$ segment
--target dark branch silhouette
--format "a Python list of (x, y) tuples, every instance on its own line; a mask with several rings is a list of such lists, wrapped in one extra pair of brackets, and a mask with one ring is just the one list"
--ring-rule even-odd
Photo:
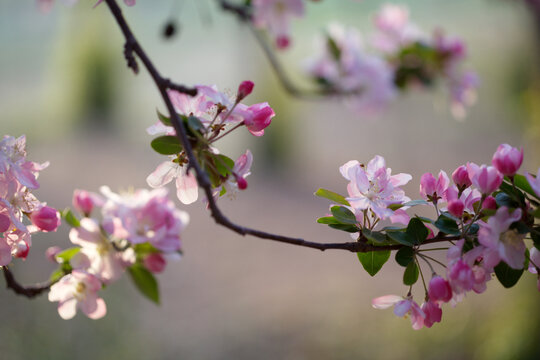
[(16, 294), (28, 297), (29, 298), (33, 298), (37, 296), (42, 294), (43, 292), (48, 291), (53, 283), (49, 282), (27, 286), (23, 286), (16, 281), (13, 274), (7, 266), (2, 267), (4, 277), (6, 282), (6, 287), (13, 290)]

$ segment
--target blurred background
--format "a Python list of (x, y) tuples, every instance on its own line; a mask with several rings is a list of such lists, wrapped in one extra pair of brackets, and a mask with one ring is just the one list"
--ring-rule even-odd
[[(409, 320), (396, 317), (391, 311), (372, 310), (371, 299), (385, 294), (405, 294), (407, 290), (401, 283), (402, 268), (389, 262), (374, 279), (365, 272), (354, 254), (337, 251), (321, 252), (237, 235), (214, 224), (201, 202), (188, 207), (177, 205), (191, 214), (191, 223), (183, 235), (184, 257), (159, 276), (162, 303), (159, 307), (141, 297), (127, 277), (102, 292), (109, 311), (103, 320), (91, 321), (79, 313), (74, 320), (63, 321), (45, 295), (31, 301), (4, 290), (0, 295), (0, 359), (516, 359), (540, 359), (540, 300), (535, 277), (526, 273), (515, 288), (506, 291), (494, 279), (485, 294), (470, 294), (458, 307), (444, 306), (442, 323), (430, 329), (412, 331)], [(468, 66), (478, 72), (481, 80), (479, 99), (463, 123), (452, 118), (444, 89), (411, 91), (397, 99), (383, 115), (366, 119), (334, 100), (312, 102), (293, 99), (283, 91), (251, 33), (230, 14), (221, 13), (213, 0), (139, 0), (134, 8), (122, 7), (136, 35), (162, 73), (184, 84), (214, 84), (233, 93), (241, 80), (252, 79), (257, 87), (245, 103), (268, 101), (277, 115), (262, 139), (240, 131), (218, 146), (234, 159), (249, 147), (255, 158), (248, 189), (234, 200), (220, 199), (220, 205), (234, 221), (257, 228), (320, 242), (350, 241), (348, 234), (332, 230), (314, 221), (328, 211), (328, 202), (312, 195), (319, 186), (345, 194), (346, 183), (337, 168), (350, 159), (367, 162), (376, 154), (383, 155), (394, 173), (407, 172), (414, 176), (406, 190), (411, 198), (418, 198), (419, 178), (423, 172), (451, 171), (467, 161), (487, 163), (500, 142), (525, 147), (524, 169), (535, 173), (540, 165), (540, 37), (533, 13), (522, 1), (486, 0), (403, 0), (410, 8), (413, 20), (428, 32), (436, 26), (465, 40), (469, 48)], [(95, 191), (105, 183), (115, 190), (146, 186), (145, 178), (163, 159), (149, 148), (150, 138), (144, 130), (156, 121), (155, 109), (165, 109), (146, 71), (135, 76), (126, 67), (122, 53), (123, 39), (106, 6), (85, 0), (70, 8), (58, 1), (50, 13), (41, 14), (33, 1), (0, 0), (0, 134), (27, 135), (29, 160), (52, 162), (40, 177), (39, 199), (57, 208), (70, 207), (72, 190), (79, 188)], [(338, 21), (368, 32), (381, 1), (334, 1), (308, 2), (306, 19), (294, 22), (293, 48), (279, 55), (288, 73), (300, 86), (310, 86), (301, 71), (301, 61), (313, 52), (313, 38), (329, 22)], [(42, 255), (48, 246), (69, 247), (66, 225), (61, 231), (34, 237), (29, 259), (14, 261), (14, 271), (22, 283), (44, 281), (54, 268)], [(170, 40), (162, 38), (163, 26), (172, 16), (178, 20), (178, 33)], [(419, 283), (414, 290), (418, 302), (424, 295)]]

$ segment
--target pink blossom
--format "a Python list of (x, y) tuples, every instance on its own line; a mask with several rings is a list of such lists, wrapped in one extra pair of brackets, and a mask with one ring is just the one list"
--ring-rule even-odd
[(409, 20), (409, 11), (407, 7), (401, 5), (385, 4), (375, 16), (374, 21), (377, 32), (373, 38), (373, 46), (385, 53), (394, 53), (402, 47), (423, 39), (425, 36), (416, 25)]
[(492, 163), (499, 172), (506, 176), (512, 176), (516, 174), (521, 165), (523, 161), (523, 148), (520, 149), (514, 148), (507, 144), (500, 144), (493, 156)]
[(473, 206), (475, 202), (479, 201), (481, 197), (480, 193), (476, 189), (472, 189), (468, 188), (462, 191), (458, 198), (459, 192), (455, 186), (451, 186), (446, 190), (444, 194), (444, 198), (448, 204), (447, 209), (450, 213), (456, 217), (461, 218), (465, 209), (472, 213), (474, 212)]
[(420, 182), (420, 193), (423, 198), (432, 201), (436, 203), (444, 194), (449, 185), (449, 179), (446, 173), (441, 170), (437, 179), (430, 173), (426, 173), (422, 175)]
[(537, 196), (540, 197), (540, 167), (537, 172), (536, 178), (535, 176), (534, 178), (531, 174), (527, 173), (525, 175), (531, 187)]
[(391, 175), (391, 169), (387, 168), (384, 159), (380, 156), (376, 156), (368, 163), (367, 167), (362, 166), (356, 161), (350, 161), (342, 166), (340, 169), (341, 174), (350, 181), (347, 187), (349, 196), (347, 199), (356, 211), (370, 210), (374, 212), (379, 218), (384, 219), (392, 216), (394, 212), (388, 208), (389, 205), (402, 203), (411, 200), (404, 195), (404, 191), (399, 187), (409, 182), (412, 177), (408, 174), (403, 174)]
[(342, 93), (351, 93), (345, 100), (351, 107), (364, 114), (375, 114), (381, 111), (395, 96), (397, 90), (394, 84), (394, 77), (393, 70), (389, 64), (380, 57), (368, 54), (363, 48), (359, 34), (353, 28), (346, 28), (337, 24), (333, 24), (327, 28), (325, 36), (317, 39), (317, 56), (306, 61), (306, 71), (318, 81), (323, 83), (332, 90)]
[(473, 163), (467, 163), (467, 168), (469, 177), (474, 185), (483, 195), (488, 195), (498, 189), (502, 182), (503, 176), (495, 167), (483, 165), (479, 166)]
[(441, 323), (442, 314), (442, 310), (437, 303), (430, 301), (426, 301), (421, 307), (422, 311), (425, 313), (425, 317), (423, 320), (423, 325), (427, 327), (427, 328), (431, 328), (434, 323), (437, 322)]
[(11, 224), (11, 221), (8, 215), (0, 214), (0, 233), (2, 233), (8, 230)]
[[(238, 157), (232, 170), (232, 175), (222, 185), (225, 189), (228, 196), (233, 199), (238, 190), (245, 190), (248, 185), (246, 178), (251, 174), (250, 170), (252, 165), (253, 159), (252, 153), (247, 149), (246, 152)], [(222, 190), (221, 186), (214, 190), (214, 197), (217, 198)]]
[(99, 225), (94, 219), (84, 218), (80, 222), (80, 227), (76, 228), (72, 228), (69, 234), (70, 241), (74, 244), (80, 246), (81, 250), (72, 258), (71, 263), (72, 267), (76, 269), (83, 270), (96, 276), (105, 283), (110, 283), (119, 279), (124, 271), (124, 263), (122, 259), (122, 253), (117, 251), (108, 239), (103, 235)]
[(92, 319), (98, 319), (106, 315), (106, 305), (103, 299), (97, 296), (97, 292), (101, 289), (102, 285), (98, 278), (91, 274), (78, 270), (73, 270), (72, 273), (63, 277), (56, 283), (51, 286), (48, 297), (49, 301), (54, 302), (58, 301), (58, 311), (60, 316), (64, 319), (70, 319), (74, 317), (78, 308), (87, 316)]
[(148, 242), (161, 252), (175, 252), (181, 249), (181, 233), (189, 222), (189, 215), (185, 212), (176, 209), (173, 202), (169, 200), (165, 189), (159, 189), (151, 191), (140, 189), (132, 193), (116, 194), (106, 187), (102, 187), (101, 191), (107, 199), (102, 211), (105, 223), (111, 224), (106, 227), (113, 235), (126, 240), (133, 244), (138, 244)]
[(460, 259), (455, 262), (449, 267), (447, 277), (453, 292), (454, 298), (459, 300), (464, 293), (473, 289), (475, 283), (474, 280), (474, 274), (470, 266), (462, 260)]
[(155, 273), (159, 273), (163, 272), (166, 266), (166, 261), (164, 257), (159, 253), (150, 253), (143, 258), (143, 263), (144, 265), (150, 272)]
[(61, 222), (59, 214), (57, 210), (51, 207), (47, 206), (42, 206), (39, 210), (35, 211), (30, 214), (30, 218), (33, 224), (43, 231), (47, 232), (56, 231)]
[(436, 275), (437, 276), (433, 276), (429, 284), (428, 295), (429, 293), (429, 298), (431, 302), (448, 302), (452, 297), (452, 290), (449, 282), (440, 276)]
[(75, 189), (73, 196), (72, 203), (75, 209), (84, 215), (84, 216), (89, 217), (92, 211), (95, 206), (99, 207), (103, 206), (104, 202), (103, 198), (99, 195), (95, 193), (90, 192), (83, 190)]
[(0, 173), (8, 174), (12, 174), (14, 177), (21, 185), (31, 189), (36, 189), (40, 187), (36, 179), (36, 173), (46, 167), (46, 163), (42, 165), (35, 164), (26, 160), (26, 139), (24, 135), (18, 138), (6, 135), (0, 142)]
[(478, 234), (478, 239), (480, 243), (486, 247), (497, 251), (500, 258), (504, 261), (511, 267), (515, 269), (522, 269), (525, 261), (525, 253), (526, 247), (523, 240), (526, 235), (520, 234), (514, 229), (509, 230), (510, 225), (515, 222), (520, 220), (522, 215), (521, 209), (517, 209), (511, 213), (506, 206), (501, 206), (497, 211), (495, 215), (490, 217), (487, 223), (483, 221), (479, 221), (480, 227)]
[(469, 187), (472, 183), (469, 177), (468, 172), (466, 166), (462, 165), (461, 164), (452, 174), (452, 179), (457, 187), (462, 191), (466, 188)]
[(237, 113), (244, 119), (244, 123), (250, 133), (256, 136), (260, 136), (264, 135), (264, 129), (270, 125), (272, 119), (275, 115), (274, 110), (266, 103), (261, 103), (252, 105), (248, 107), (242, 104), (237, 105)]
[(413, 301), (411, 297), (404, 298), (396, 295), (385, 295), (372, 300), (372, 306), (377, 309), (385, 309), (394, 306), (394, 314), (400, 317), (404, 317), (407, 314), (411, 316), (411, 320), (413, 329), (417, 330), (421, 328), (424, 324), (424, 320), (426, 317), (425, 313), (416, 302)]
[(288, 46), (290, 42), (290, 21), (292, 17), (302, 17), (304, 14), (304, 4), (302, 0), (252, 0), (253, 12), (253, 22), (256, 27), (267, 29), (271, 35), (275, 38), (278, 48), (282, 49)]
[(528, 271), (534, 274), (538, 274), (538, 269), (540, 269), (540, 252), (537, 248), (533, 246), (530, 250), (530, 254), (529, 257), (530, 259)]

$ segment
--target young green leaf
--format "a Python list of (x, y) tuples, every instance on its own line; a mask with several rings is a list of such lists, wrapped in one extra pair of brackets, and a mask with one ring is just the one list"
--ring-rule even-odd
[(337, 223), (339, 224), (328, 224), (328, 226), (334, 229), (335, 229), (348, 232), (350, 233), (354, 233), (359, 232), (359, 230), (356, 226), (347, 224)]
[(412, 247), (415, 243), (414, 244), (414, 240), (407, 232), (399, 231), (387, 231), (386, 234), (389, 239), (399, 243), (406, 246)]
[(167, 135), (165, 136), (161, 136), (156, 138), (151, 142), (151, 146), (154, 150), (160, 154), (165, 155), (175, 155), (181, 152), (183, 148), (179, 141), (179, 139), (175, 136), (171, 136)]
[(358, 223), (358, 222), (355, 216), (351, 211), (344, 207), (340, 206), (334, 206), (330, 209), (334, 217), (340, 222), (344, 224), (349, 224), (354, 225)]
[(403, 277), (403, 283), (408, 286), (415, 284), (418, 279), (419, 274), (419, 270), (417, 265), (415, 261), (411, 261), (407, 266), (404, 272)]
[(136, 264), (128, 268), (128, 272), (131, 278), (138, 289), (141, 293), (149, 299), (159, 305), (159, 295), (158, 284), (155, 278), (151, 272), (150, 272), (140, 264)]
[(172, 126), (172, 124), (170, 118), (164, 115), (158, 110), (156, 109), (157, 114), (159, 119), (164, 125), (168, 126)]
[(232, 172), (232, 170), (234, 167), (234, 160), (224, 155), (220, 154), (214, 156), (214, 161), (216, 168), (220, 175), (224, 177), (228, 177)]
[(313, 194), (319, 197), (325, 198), (332, 201), (343, 205), (350, 206), (349, 202), (345, 199), (345, 197), (332, 191), (320, 188)]
[(69, 208), (67, 208), (62, 212), (62, 216), (65, 221), (72, 227), (74, 227), (76, 228), (80, 226), (80, 222), (78, 219), (72, 212)]
[(327, 225), (334, 224), (341, 224), (339, 221), (332, 216), (327, 216), (329, 217), (322, 217), (317, 219), (317, 223), (324, 224), (329, 224)]
[(55, 257), (61, 259), (63, 263), (64, 262), (69, 262), (74, 255), (78, 253), (81, 249), (80, 247), (73, 247), (66, 249), (58, 253)]
[(373, 251), (365, 253), (360, 253), (362, 252), (357, 253), (358, 258), (364, 268), (370, 276), (374, 276), (382, 267), (388, 260), (390, 256), (390, 250), (386, 250), (384, 251)]
[(363, 235), (370, 241), (373, 243), (378, 244), (382, 244), (387, 241), (386, 240), (386, 236), (384, 233), (377, 231), (372, 231), (366, 228), (365, 227), (362, 231)]

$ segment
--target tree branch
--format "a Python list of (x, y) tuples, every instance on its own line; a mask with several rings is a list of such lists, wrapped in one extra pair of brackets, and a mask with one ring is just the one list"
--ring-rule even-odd
[(278, 59), (275, 53), (264, 36), (262, 32), (254, 27), (252, 22), (252, 18), (249, 11), (250, 7), (242, 5), (233, 4), (226, 0), (218, 0), (222, 9), (233, 13), (237, 15), (240, 21), (244, 22), (248, 27), (263, 51), (283, 88), (291, 95), (299, 99), (318, 100), (331, 96), (343, 96), (358, 95), (358, 91), (352, 92), (342, 92), (338, 90), (330, 89), (303, 90), (298, 88), (290, 79)]
[[(213, 195), (210, 181), (206, 172), (202, 169), (195, 156), (184, 125), (176, 111), (167, 93), (167, 89), (185, 88), (180, 85), (173, 85), (169, 80), (162, 77), (134, 36), (125, 19), (120, 8), (115, 0), (105, 0), (112, 14), (116, 20), (126, 40), (133, 52), (138, 56), (153, 79), (169, 112), (172, 124), (189, 160), (189, 166), (194, 170), (198, 184), (203, 189), (208, 201), (208, 207), (214, 220), (219, 224), (243, 236), (250, 235), (255, 237), (324, 251), (329, 249), (344, 250), (352, 252), (364, 252), (390, 250), (396, 250), (401, 248), (405, 245), (376, 246), (369, 244), (367, 239), (363, 237), (357, 242), (337, 243), (320, 243), (308, 241), (301, 238), (297, 238), (270, 233), (242, 226), (234, 223), (227, 218), (218, 207)], [(427, 241), (423, 244), (453, 240), (457, 237), (448, 237), (440, 233), (434, 238)], [(197, 92), (184, 92), (193, 96)]]
[(28, 286), (24, 286), (18, 283), (15, 278), (13, 274), (7, 266), (2, 266), (3, 274), (6, 281), (6, 287), (13, 290), (16, 294), (25, 296), (29, 298), (33, 298), (37, 296), (50, 289), (52, 283), (50, 282)]

